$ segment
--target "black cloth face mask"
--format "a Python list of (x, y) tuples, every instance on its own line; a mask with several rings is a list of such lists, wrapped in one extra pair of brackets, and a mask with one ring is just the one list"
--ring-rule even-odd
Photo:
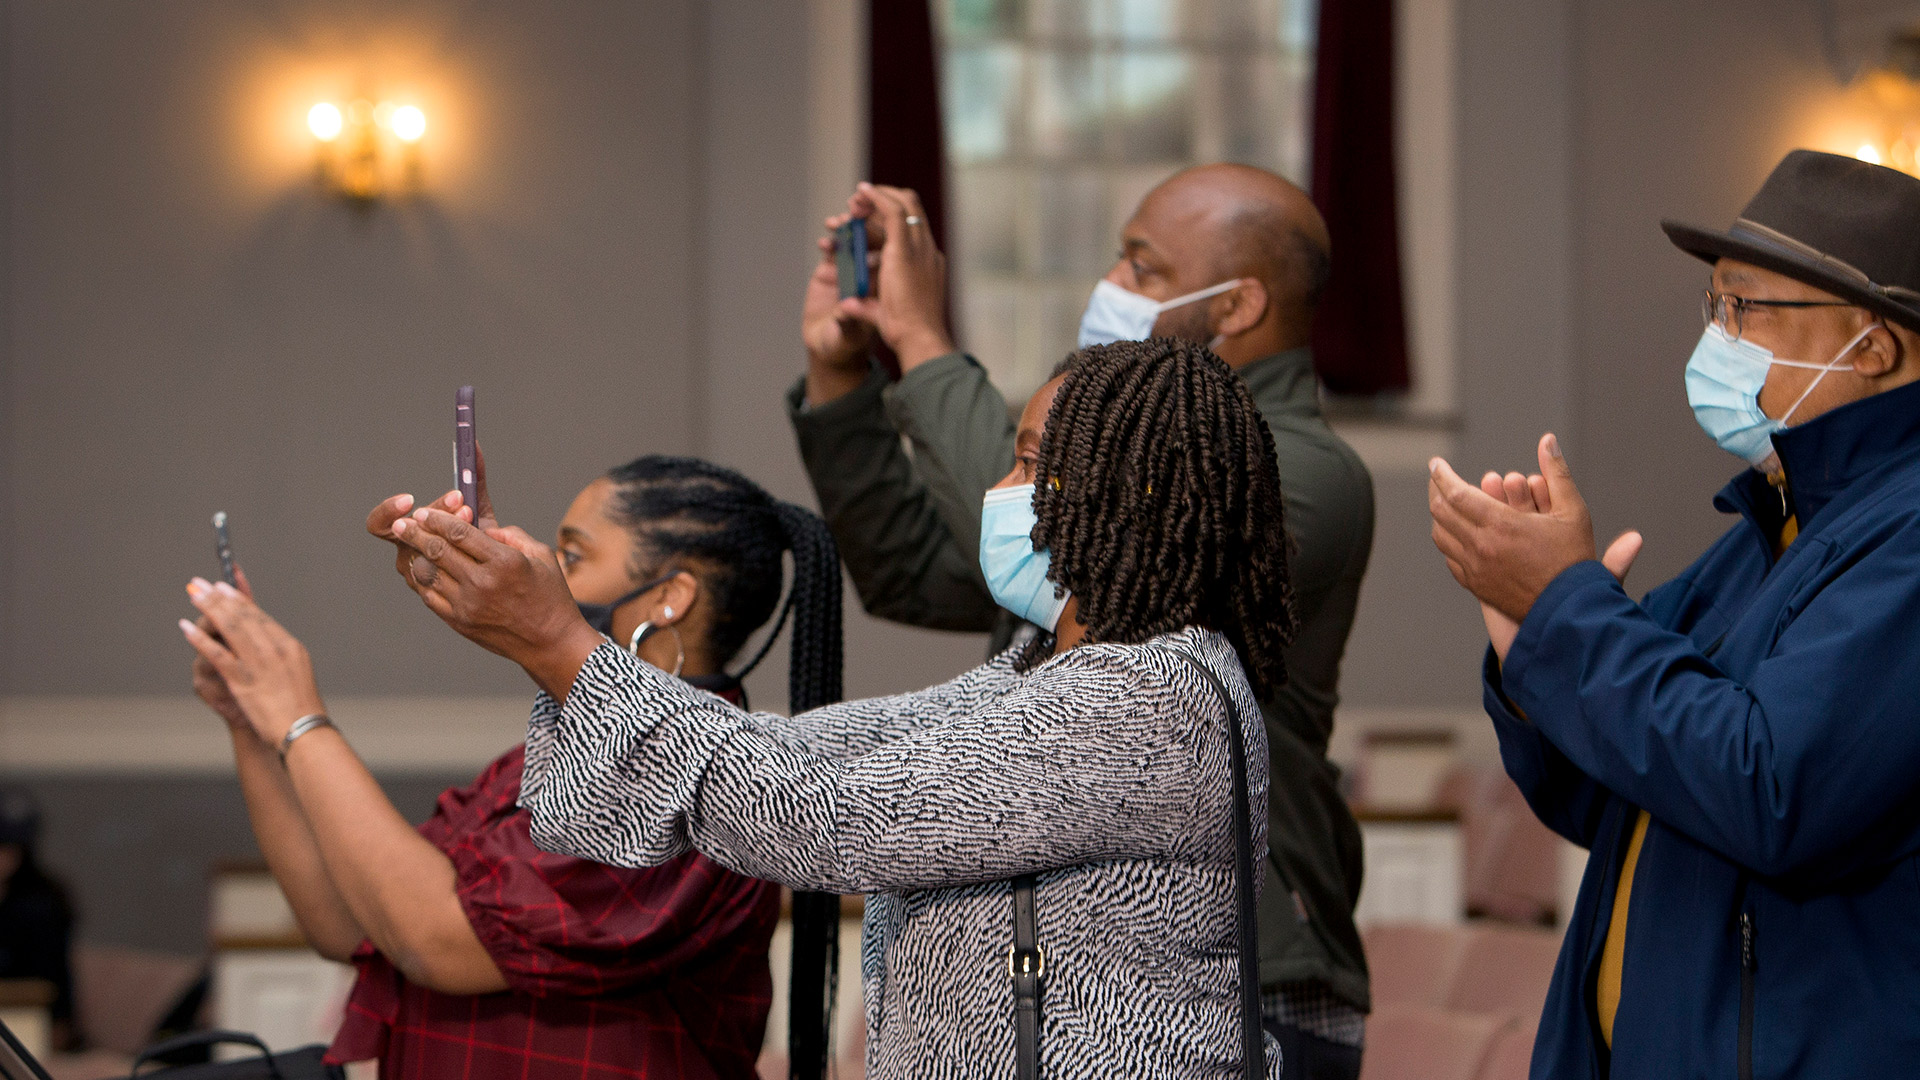
[(596, 631), (611, 638), (613, 634), (613, 623), (616, 610), (640, 596), (677, 576), (680, 571), (674, 571), (643, 584), (611, 603), (599, 604), (576, 603), (581, 615)]

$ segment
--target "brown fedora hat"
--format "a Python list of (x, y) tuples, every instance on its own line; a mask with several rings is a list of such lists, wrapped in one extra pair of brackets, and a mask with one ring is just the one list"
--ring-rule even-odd
[(1845, 156), (1796, 149), (1782, 160), (1728, 231), (1720, 232), (1663, 220), (1661, 227), (1679, 248), (1708, 262), (1731, 258), (1790, 276), (1920, 332), (1920, 178)]

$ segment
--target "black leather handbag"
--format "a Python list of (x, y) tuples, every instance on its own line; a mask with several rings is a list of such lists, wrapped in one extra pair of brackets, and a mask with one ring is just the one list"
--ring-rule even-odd
[[(166, 1080), (344, 1080), (344, 1068), (324, 1062), (325, 1046), (317, 1044), (275, 1054), (256, 1036), (240, 1032), (211, 1030), (189, 1033), (151, 1045), (135, 1059), (131, 1076), (144, 1080), (159, 1078)], [(261, 1056), (225, 1062), (184, 1065), (141, 1072), (142, 1065), (184, 1050), (219, 1044), (244, 1044), (258, 1049)]]

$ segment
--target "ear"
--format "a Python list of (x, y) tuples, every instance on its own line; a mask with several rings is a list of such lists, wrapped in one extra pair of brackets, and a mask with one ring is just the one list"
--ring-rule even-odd
[(1883, 321), (1872, 327), (1854, 348), (1851, 359), (1855, 373), (1864, 377), (1880, 377), (1896, 371), (1909, 351), (1900, 337)]
[(692, 573), (682, 570), (663, 584), (655, 600), (650, 618), (656, 626), (669, 626), (683, 621), (699, 599), (701, 591), (698, 580)]
[(1214, 334), (1224, 338), (1231, 338), (1251, 330), (1263, 320), (1270, 305), (1270, 296), (1265, 283), (1251, 276), (1239, 278), (1239, 286), (1213, 299)]

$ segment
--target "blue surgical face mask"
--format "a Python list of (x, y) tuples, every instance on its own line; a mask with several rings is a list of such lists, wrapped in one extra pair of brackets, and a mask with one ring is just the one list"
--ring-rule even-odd
[[(1688, 400), (1702, 429), (1723, 448), (1757, 467), (1765, 465), (1774, 453), (1770, 435), (1785, 429), (1793, 415), (1829, 371), (1851, 371), (1854, 365), (1841, 362), (1879, 323), (1869, 324), (1826, 365), (1777, 358), (1770, 350), (1748, 341), (1732, 338), (1716, 323), (1707, 326), (1687, 365), (1685, 375)], [(1770, 367), (1775, 365), (1814, 370), (1821, 372), (1779, 419), (1767, 417), (1757, 401)]]
[(979, 561), (991, 594), (998, 605), (1051, 633), (1056, 627), (1068, 598), (1064, 589), (1057, 597), (1055, 584), (1046, 578), (1051, 564), (1048, 551), (1036, 551), (1030, 536), (1037, 522), (1032, 506), (1034, 484), (988, 490), (984, 495)]
[[(1078, 339), (1078, 348), (1124, 341), (1141, 341), (1151, 337), (1153, 328), (1162, 312), (1226, 292), (1240, 284), (1239, 278), (1162, 302), (1123, 288), (1103, 278), (1095, 287), (1082, 318)], [(1217, 344), (1220, 340), (1217, 336), (1212, 344)]]

